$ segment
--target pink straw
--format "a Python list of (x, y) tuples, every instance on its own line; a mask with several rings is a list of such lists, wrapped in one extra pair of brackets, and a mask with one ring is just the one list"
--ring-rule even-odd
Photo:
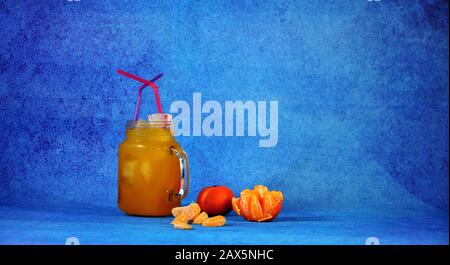
[(161, 102), (159, 94), (158, 88), (155, 83), (150, 83), (150, 86), (153, 88), (154, 94), (155, 97), (158, 110), (159, 113), (163, 113), (162, 108)]

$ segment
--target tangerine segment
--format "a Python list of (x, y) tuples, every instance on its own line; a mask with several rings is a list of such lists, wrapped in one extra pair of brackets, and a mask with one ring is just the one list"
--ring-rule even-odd
[(191, 203), (190, 205), (182, 207), (174, 207), (172, 210), (172, 215), (175, 217), (177, 217), (184, 213), (184, 214), (188, 216), (188, 220), (192, 220), (199, 214), (201, 210), (199, 205), (196, 203)]
[(173, 222), (178, 221), (182, 222), (187, 223), (190, 221), (189, 218), (189, 216), (187, 214), (183, 213), (181, 213), (181, 214), (174, 218), (174, 220), (172, 222), (173, 225)]
[(232, 205), (233, 209), (236, 213), (237, 215), (241, 215), (240, 212), (240, 203), (241, 199), (239, 198), (237, 198), (237, 199), (233, 197), (232, 200)]
[(177, 229), (188, 230), (192, 229), (192, 226), (185, 222), (180, 221), (175, 219), (172, 223), (173, 227)]
[(240, 194), (240, 197), (243, 197), (245, 194), (253, 192), (253, 191), (249, 189), (247, 189), (243, 190)]
[(171, 211), (171, 212), (174, 217), (178, 217), (180, 215), (184, 212), (184, 207), (174, 207)]
[(203, 221), (207, 219), (208, 219), (208, 214), (205, 212), (201, 212), (193, 221), (194, 224), (202, 224)]
[(268, 188), (265, 186), (261, 185), (258, 185), (254, 186), (254, 192), (255, 190), (258, 195), (258, 198), (261, 204), (263, 203), (264, 195), (265, 195), (267, 191), (268, 193)]
[(209, 227), (214, 227), (221, 226), (225, 225), (226, 221), (225, 217), (220, 215), (218, 215), (207, 219), (202, 222), (202, 226)]
[(274, 204), (275, 204), (274, 199), (274, 198), (271, 193), (267, 193), (264, 195), (262, 207), (263, 209), (263, 214), (265, 218), (269, 216), (272, 216), (272, 212)]
[(245, 192), (241, 193), (240, 204), (240, 212), (243, 217), (248, 220), (252, 219), (251, 218), (250, 206), (251, 200), (253, 193), (252, 191), (247, 191), (249, 192)]
[(277, 200), (272, 208), (272, 213), (274, 219), (280, 212), (282, 207), (283, 197), (281, 193), (280, 191), (278, 197), (279, 198), (278, 201)]
[(191, 203), (189, 208), (190, 220), (192, 220), (200, 214), (201, 210), (200, 206), (198, 205), (200, 204), (195, 203)]
[(262, 219), (264, 217), (263, 214), (262, 208), (258, 197), (257, 192), (251, 196), (250, 206), (251, 220), (253, 220), (253, 221)]
[(270, 193), (273, 195), (276, 201), (281, 200), (283, 200), (283, 196), (281, 192), (279, 191), (271, 191)]

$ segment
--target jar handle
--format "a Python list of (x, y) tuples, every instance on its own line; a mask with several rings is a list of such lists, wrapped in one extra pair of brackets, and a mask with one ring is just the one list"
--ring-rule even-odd
[(180, 189), (176, 195), (171, 194), (169, 198), (170, 201), (174, 200), (172, 199), (173, 195), (174, 195), (175, 199), (180, 200), (186, 197), (189, 191), (190, 174), (189, 169), (188, 160), (187, 156), (185, 152), (181, 150), (181, 151), (177, 150), (173, 145), (170, 149), (171, 154), (175, 155), (179, 159), (180, 171), (180, 180), (181, 182)]

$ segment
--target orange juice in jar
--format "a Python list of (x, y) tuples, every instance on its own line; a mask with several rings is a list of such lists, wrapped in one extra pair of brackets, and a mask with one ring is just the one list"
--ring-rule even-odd
[(171, 123), (170, 115), (164, 114), (159, 114), (160, 119), (131, 121), (127, 122), (126, 138), (119, 146), (118, 187), (118, 206), (124, 212), (131, 215), (150, 216), (166, 216), (171, 214), (171, 209), (180, 205), (181, 199), (187, 195), (189, 183), (189, 170), (187, 157), (174, 137), (170, 127)]

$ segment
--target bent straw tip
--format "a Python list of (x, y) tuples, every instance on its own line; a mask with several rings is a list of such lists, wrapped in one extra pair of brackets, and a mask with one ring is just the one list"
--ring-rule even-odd
[(154, 82), (162, 77), (163, 77), (163, 73), (159, 73), (159, 74), (155, 76), (152, 80), (152, 82)]

